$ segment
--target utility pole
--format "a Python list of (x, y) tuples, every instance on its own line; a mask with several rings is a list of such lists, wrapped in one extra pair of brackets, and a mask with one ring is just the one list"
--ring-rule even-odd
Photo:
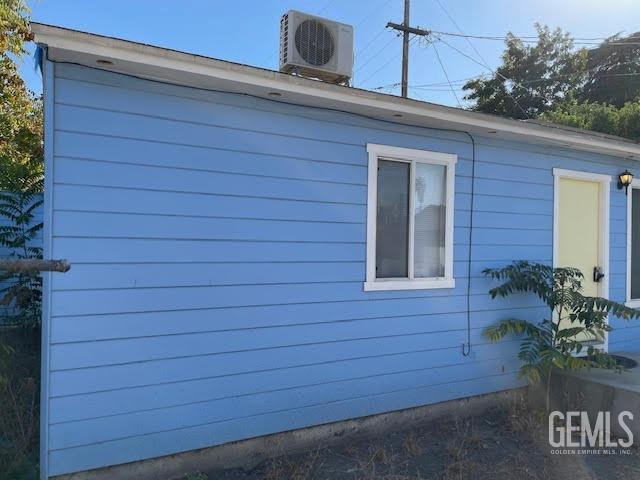
[(410, 0), (404, 0), (404, 21), (403, 25), (405, 29), (403, 33), (403, 48), (402, 67), (401, 90), (401, 94), (403, 98), (407, 98), (408, 94), (408, 72), (409, 50), (409, 33), (406, 29), (410, 26)]
[(402, 97), (407, 98), (408, 94), (409, 41), (410, 32), (416, 35), (426, 36), (430, 35), (430, 31), (417, 28), (410, 27), (410, 0), (404, 0), (404, 19), (403, 24), (399, 24), (391, 22), (387, 22), (387, 27), (403, 32), (403, 47), (402, 68), (401, 91)]

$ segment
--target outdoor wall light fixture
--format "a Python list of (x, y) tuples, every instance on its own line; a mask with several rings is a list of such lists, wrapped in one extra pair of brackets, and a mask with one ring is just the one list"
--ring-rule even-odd
[(624, 172), (619, 175), (618, 184), (617, 183), (618, 189), (626, 188), (625, 189), (625, 196), (628, 192), (628, 188), (631, 184), (633, 179), (633, 174), (627, 170), (624, 171)]

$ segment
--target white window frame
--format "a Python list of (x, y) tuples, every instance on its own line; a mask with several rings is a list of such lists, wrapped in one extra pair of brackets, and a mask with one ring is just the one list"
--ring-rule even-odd
[[(364, 284), (364, 291), (433, 289), (440, 288), (455, 288), (455, 282), (453, 274), (453, 257), (455, 165), (457, 161), (457, 155), (421, 150), (374, 144), (367, 144), (368, 159), (368, 192), (367, 217), (366, 274), (366, 280)], [(410, 163), (409, 219), (408, 272), (408, 278), (376, 278), (377, 195), (378, 165), (379, 159)], [(422, 278), (414, 278), (414, 217), (413, 212), (414, 206), (415, 168), (416, 163), (434, 164), (446, 166), (445, 241), (444, 277)]]
[(627, 210), (626, 229), (627, 233), (626, 246), (626, 305), (633, 308), (640, 308), (640, 299), (631, 299), (631, 272), (632, 250), (632, 195), (633, 189), (640, 189), (640, 180), (634, 179), (629, 187), (627, 194)]

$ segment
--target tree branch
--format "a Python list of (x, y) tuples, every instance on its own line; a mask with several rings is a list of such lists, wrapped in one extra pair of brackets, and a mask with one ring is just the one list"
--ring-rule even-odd
[(56, 272), (66, 272), (70, 270), (71, 266), (67, 260), (52, 260), (30, 259), (15, 259), (11, 260), (5, 259), (0, 259), (0, 271), (5, 271), (9, 273), (18, 273), (41, 272), (49, 271)]

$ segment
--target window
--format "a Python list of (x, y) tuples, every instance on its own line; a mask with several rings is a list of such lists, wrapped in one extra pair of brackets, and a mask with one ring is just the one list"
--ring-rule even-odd
[(441, 288), (453, 288), (455, 284), (453, 277), (453, 198), (456, 156), (435, 152), (368, 144), (367, 149), (369, 157), (367, 239), (367, 278), (364, 286), (365, 290), (399, 290)]
[(634, 307), (640, 307), (640, 181), (634, 180), (629, 188), (627, 196), (627, 305)]

